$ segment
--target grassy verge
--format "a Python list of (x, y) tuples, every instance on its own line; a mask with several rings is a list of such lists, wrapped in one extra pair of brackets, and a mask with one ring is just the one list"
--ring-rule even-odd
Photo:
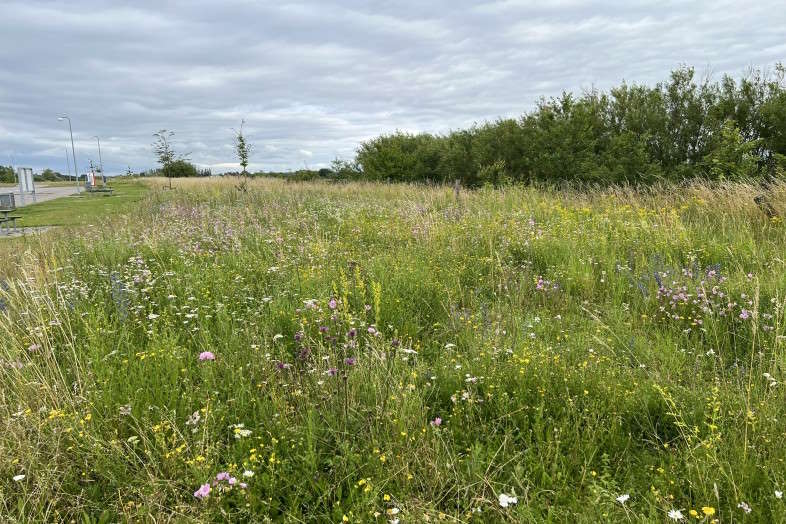
[(19, 208), (16, 213), (23, 218), (18, 221), (20, 225), (26, 227), (52, 225), (63, 226), (94, 225), (115, 214), (129, 211), (142, 199), (149, 189), (143, 182), (135, 181), (117, 181), (111, 185), (116, 190), (111, 195), (99, 193), (86, 193), (83, 189), (80, 194), (64, 197)]
[[(152, 191), (129, 210), (74, 237), (52, 231), (20, 250), (3, 252), (0, 322), (0, 514), (10, 521), (355, 522), (664, 522), (681, 515), (693, 522), (784, 522), (786, 434), (786, 229), (780, 218), (769, 219), (753, 202), (757, 189), (743, 184), (673, 188), (641, 193), (613, 189), (588, 193), (564, 193), (523, 188), (454, 193), (451, 189), (367, 184), (332, 185), (255, 179), (244, 192), (229, 180), (175, 181), (174, 191)], [(786, 210), (786, 187), (777, 186), (770, 200), (782, 217)]]

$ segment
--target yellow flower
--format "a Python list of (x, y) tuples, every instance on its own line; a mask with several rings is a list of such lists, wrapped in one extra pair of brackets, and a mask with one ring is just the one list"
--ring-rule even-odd
[(709, 507), (705, 506), (703, 507), (702, 508), (702, 512), (707, 516), (711, 516), (715, 514), (715, 508), (713, 507)]

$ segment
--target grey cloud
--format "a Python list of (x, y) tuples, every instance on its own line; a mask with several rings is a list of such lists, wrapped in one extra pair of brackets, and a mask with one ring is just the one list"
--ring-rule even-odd
[(235, 167), (231, 146), (232, 129), (244, 118), (250, 141), (256, 145), (252, 168), (277, 169), (326, 166), (335, 156), (350, 158), (359, 141), (392, 130), (443, 132), (497, 117), (518, 115), (534, 106), (540, 96), (592, 87), (607, 88), (621, 81), (652, 83), (665, 78), (672, 69), (685, 62), (714, 72), (740, 74), (750, 65), (766, 67), (786, 57), (782, 33), (786, 18), (780, 2), (587, 2), (578, 0), (538, 3), (520, 0), (489, 1), (375, 2), (353, 0), (318, 2), (181, 1), (173, 2), (72, 0), (68, 2), (0, 0), (0, 164), (13, 154), (17, 164), (64, 169), (67, 128), (55, 118), (62, 111), (72, 116), (80, 169), (97, 156), (93, 135), (101, 135), (103, 156), (110, 172), (152, 167), (155, 163), (150, 147), (153, 132), (163, 127), (176, 131), (176, 146), (199, 164), (221, 171)]

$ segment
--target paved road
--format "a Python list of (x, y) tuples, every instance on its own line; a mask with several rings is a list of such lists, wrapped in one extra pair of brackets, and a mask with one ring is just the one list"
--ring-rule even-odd
[(76, 188), (73, 186), (54, 186), (36, 185), (36, 194), (27, 193), (22, 196), (18, 188), (12, 189), (0, 188), (0, 193), (4, 193), (13, 192), (16, 207), (21, 207), (35, 203), (42, 202), (71, 195), (76, 193)]

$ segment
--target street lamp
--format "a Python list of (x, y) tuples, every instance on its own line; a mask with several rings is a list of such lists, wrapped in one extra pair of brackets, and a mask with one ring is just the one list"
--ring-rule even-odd
[(68, 177), (69, 179), (71, 174), (70, 170), (71, 162), (68, 153), (68, 149), (66, 146), (66, 157), (67, 167)]
[(94, 136), (94, 138), (96, 138), (98, 144), (99, 160), (99, 165), (102, 176), (102, 181), (105, 186), (106, 183), (105, 174), (103, 168), (102, 158), (101, 157), (100, 140), (98, 136)]
[(78, 170), (77, 163), (75, 155), (75, 151), (73, 137), (71, 122), (70, 118), (66, 115), (62, 115), (58, 117), (58, 121), (67, 120), (69, 124), (69, 128), (71, 143), (72, 152), (73, 160), (75, 171), (75, 177), (76, 183), (77, 193), (79, 193), (79, 189)]

